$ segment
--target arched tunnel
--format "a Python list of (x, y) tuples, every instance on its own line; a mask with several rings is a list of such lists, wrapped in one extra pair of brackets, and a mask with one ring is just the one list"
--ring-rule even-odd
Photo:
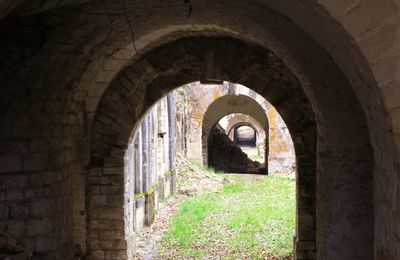
[[(165, 140), (176, 131), (171, 120), (155, 136), (147, 136), (144, 128), (138, 138), (142, 122), (146, 121), (148, 129), (157, 125), (156, 118), (145, 114), (171, 91), (185, 84), (198, 81), (207, 84), (228, 81), (246, 86), (270, 102), (280, 114), (292, 136), (296, 159), (296, 225), (294, 249), (296, 259), (400, 259), (399, 174), (400, 121), (399, 52), (399, 2), (392, 0), (372, 1), (272, 1), (177, 1), (45, 0), (6, 0), (0, 2), (0, 118), (0, 249), (5, 258), (19, 253), (40, 259), (72, 259), (76, 256), (88, 259), (130, 259), (135, 255), (131, 243), (135, 235), (126, 205), (132, 205), (133, 180), (127, 177), (128, 165), (128, 153), (135, 155), (135, 140), (147, 147), (148, 154), (136, 153), (143, 161), (155, 157), (147, 143), (164, 138), (160, 144), (169, 147), (162, 160), (170, 189), (174, 188), (173, 160), (175, 146)], [(167, 97), (162, 106), (172, 120), (174, 104)], [(208, 146), (202, 137), (199, 146)], [(205, 124), (210, 129), (215, 125), (210, 122)], [(256, 117), (253, 109), (248, 115)], [(150, 166), (146, 171), (157, 171)]]

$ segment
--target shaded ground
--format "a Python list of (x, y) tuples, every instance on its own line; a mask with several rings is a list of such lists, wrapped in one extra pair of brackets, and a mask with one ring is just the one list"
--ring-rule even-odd
[(251, 160), (261, 162), (259, 163), (264, 163), (264, 155), (259, 156), (257, 147), (243, 146), (239, 146), (243, 152), (247, 154), (247, 155)]
[(179, 158), (180, 180), (178, 195), (169, 200), (168, 206), (162, 207), (157, 215), (156, 223), (142, 232), (142, 239), (138, 240), (138, 259), (291, 259), (292, 247), (292, 239), (295, 222), (295, 181), (285, 178), (254, 175), (223, 175), (225, 179), (206, 169), (192, 165), (182, 158)]

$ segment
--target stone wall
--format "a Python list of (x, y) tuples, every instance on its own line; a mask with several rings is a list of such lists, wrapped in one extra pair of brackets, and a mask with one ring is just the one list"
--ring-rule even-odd
[(208, 143), (209, 151), (208, 157), (209, 166), (220, 172), (235, 173), (251, 173), (266, 174), (268, 173), (264, 165), (256, 161), (252, 161), (230, 138), (226, 135), (225, 130), (218, 125), (214, 129), (211, 133), (209, 139)]
[(174, 167), (176, 140), (175, 131), (177, 123), (175, 113), (175, 93), (173, 92), (160, 100), (147, 114), (146, 114), (136, 132), (125, 154), (125, 198), (124, 202), (125, 206), (125, 236), (127, 243), (128, 259), (135, 258), (135, 238), (137, 234), (141, 232), (144, 227), (152, 224), (154, 220), (158, 207), (159, 203), (163, 201), (174, 192), (175, 186), (175, 174)]
[[(183, 86), (179, 91), (185, 111), (182, 115), (185, 117), (185, 131), (186, 136), (185, 141), (185, 155), (190, 159), (202, 163), (203, 161), (203, 145), (198, 138), (202, 133), (204, 115), (211, 104), (221, 97), (228, 95), (243, 95), (253, 99), (262, 107), (269, 120), (268, 125), (260, 125), (260, 122), (256, 123), (267, 132), (267, 136), (261, 138), (258, 147), (265, 147), (268, 160), (267, 162), (270, 173), (275, 173), (294, 174), (296, 165), (294, 147), (291, 136), (285, 123), (274, 107), (264, 98), (252, 90), (242, 85), (225, 82), (221, 85), (203, 84), (199, 82), (194, 82)], [(264, 138), (266, 138), (269, 145), (265, 145)], [(224, 129), (228, 126), (222, 123), (221, 125)], [(248, 119), (243, 118), (244, 122)], [(252, 113), (254, 117), (254, 111)]]
[[(38, 252), (40, 257), (70, 259), (73, 254), (72, 222), (79, 222), (79, 214), (92, 214), (90, 205), (83, 211), (73, 200), (83, 197), (73, 195), (73, 190), (79, 190), (79, 184), (71, 184), (76, 173), (88, 180), (92, 177), (108, 177), (112, 167), (120, 167), (121, 150), (125, 149), (137, 118), (124, 119), (125, 113), (141, 116), (141, 107), (148, 109), (162, 93), (185, 83), (213, 76), (245, 84), (270, 100), (285, 119), (296, 146), (298, 173), (298, 225), (312, 223), (299, 231), (297, 244), (320, 258), (398, 259), (400, 255), (398, 240), (400, 222), (398, 206), (400, 173), (399, 154), (400, 140), (399, 81), (399, 3), (394, 0), (372, 1), (255, 1), (250, 4), (237, 0), (223, 0), (214, 5), (205, 0), (195, 1), (193, 16), (187, 19), (186, 8), (180, 1), (160, 2), (128, 1), (129, 12), (125, 12), (118, 1), (92, 1), (81, 5), (77, 3), (88, 1), (6, 0), (0, 3), (0, 17), (12, 13), (1, 21), (1, 120), (0, 139), (1, 205), (2, 245), (18, 241), (25, 250)], [(126, 68), (140, 71), (128, 80), (134, 83), (124, 88), (113, 88), (112, 80), (126, 83)], [(49, 221), (46, 232), (27, 232), (31, 222)], [(133, 45), (125, 15), (129, 16), (136, 37)], [(208, 38), (233, 37), (242, 45), (222, 39), (210, 42)], [(84, 125), (79, 119), (82, 111), (90, 119)], [(203, 60), (211, 50), (216, 50), (213, 60)], [(185, 37), (194, 37), (193, 41), (179, 41)], [(87, 162), (88, 146), (92, 163)], [(66, 8), (56, 8), (65, 4), (75, 4)], [(131, 91), (138, 94), (139, 98), (130, 97)], [(35, 16), (24, 16), (32, 13), (40, 13)], [(43, 241), (51, 241), (45, 248)], [(49, 208), (45, 205), (63, 205)]]

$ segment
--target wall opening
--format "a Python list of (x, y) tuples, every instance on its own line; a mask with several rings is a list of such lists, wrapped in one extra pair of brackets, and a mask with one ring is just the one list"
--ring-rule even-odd
[(256, 147), (258, 133), (257, 132), (253, 127), (249, 126), (236, 126), (233, 130), (233, 142), (238, 145), (241, 146)]
[[(218, 109), (230, 111), (229, 105), (239, 104), (237, 112), (255, 111), (260, 113), (247, 115), (242, 113), (228, 114), (218, 121), (210, 132), (208, 147), (210, 156), (209, 165), (218, 172), (223, 170), (227, 173), (246, 173), (267, 174), (266, 166), (268, 146), (267, 135), (271, 126), (268, 122), (267, 115), (270, 104), (262, 99), (265, 109), (252, 97), (254, 93), (246, 87), (228, 82), (224, 82), (223, 85), (204, 85), (200, 83), (193, 83), (175, 89), (152, 105), (142, 118), (132, 137), (124, 156), (125, 186), (125, 232), (128, 243), (128, 251), (131, 256), (143, 253), (135, 251), (135, 243), (143, 243), (140, 233), (154, 223), (156, 215), (161, 205), (176, 192), (180, 173), (175, 166), (176, 162), (176, 156), (186, 158), (188, 146), (196, 139), (200, 139), (202, 132), (196, 131), (196, 117), (203, 117), (202, 125), (208, 120), (205, 116), (209, 111), (209, 107), (222, 98), (227, 99), (228, 103), (221, 103)], [(259, 162), (251, 159), (241, 150), (246, 148), (258, 150), (258, 146), (263, 151), (263, 161)], [(222, 154), (231, 160), (225, 161), (225, 167), (221, 169), (211, 157)], [(261, 109), (256, 110), (246, 105), (250, 101)], [(203, 93), (209, 93), (210, 89), (214, 91), (213, 95), (208, 97)], [(205, 106), (205, 111), (198, 111), (199, 106)], [(213, 116), (217, 119), (222, 116), (218, 113)], [(236, 89), (237, 96), (230, 89)], [(247, 101), (244, 103), (234, 103), (238, 101)], [(294, 200), (294, 191), (290, 196)], [(294, 221), (294, 215), (288, 217)], [(196, 111), (196, 113), (188, 113), (188, 111)], [(260, 119), (255, 121), (254, 117)], [(231, 149), (228, 155), (227, 150)], [(202, 147), (198, 147), (200, 152)]]
[[(190, 36), (179, 38), (168, 38), (165, 43), (156, 46), (130, 63), (116, 75), (100, 100), (92, 126), (90, 167), (93, 174), (106, 175), (121, 171), (121, 150), (125, 151), (131, 137), (131, 133), (150, 106), (175, 87), (200, 79), (205, 83), (209, 79), (219, 78), (232, 82), (243, 84), (256, 91), (272, 103), (285, 121), (292, 136), (296, 154), (296, 203), (296, 232), (294, 241), (296, 256), (300, 255), (304, 258), (315, 258), (318, 249), (323, 256), (327, 252), (333, 252), (324, 243), (328, 241), (345, 246), (338, 251), (340, 256), (358, 254), (368, 256), (371, 252), (355, 250), (359, 248), (371, 248), (373, 229), (373, 202), (369, 192), (362, 196), (353, 196), (356, 190), (371, 191), (373, 160), (368, 130), (362, 110), (347, 80), (327, 55), (321, 50), (319, 58), (323, 59), (324, 69), (315, 66), (311, 69), (301, 64), (308, 64), (305, 57), (285, 57), (294, 59), (294, 63), (284, 62), (262, 44), (246, 41), (229, 36)], [(109, 212), (109, 207), (93, 207), (89, 206), (89, 211), (96, 212), (88, 218), (89, 233), (98, 232), (101, 228), (90, 225)], [(342, 228), (332, 225), (337, 219), (346, 220), (345, 226), (353, 220), (358, 223), (357, 227), (349, 226)], [(333, 93), (346, 93), (346, 99), (332, 100), (328, 94), (327, 89)], [(353, 156), (340, 157), (344, 161), (338, 166), (336, 158), (346, 152)], [(353, 111), (353, 113), (332, 113), (332, 101), (334, 101), (336, 111)], [(316, 189), (318, 175), (318, 185), (327, 187), (322, 194)], [(95, 245), (104, 238), (94, 236), (90, 238)], [(169, 58), (160, 63), (160, 57), (171, 51)], [(330, 193), (329, 187), (333, 187), (337, 196), (324, 196)], [(95, 183), (89, 183), (89, 192), (96, 187)], [(116, 206), (114, 210), (121, 214), (122, 207)], [(97, 251), (107, 250), (106, 246), (100, 246)], [(363, 182), (359, 184), (357, 176), (362, 178)], [(317, 229), (320, 239), (317, 246)], [(347, 146), (350, 139), (353, 146)], [(314, 46), (318, 50), (318, 45), (303, 45)], [(121, 244), (121, 251), (126, 252)], [(353, 198), (349, 203), (348, 197)]]

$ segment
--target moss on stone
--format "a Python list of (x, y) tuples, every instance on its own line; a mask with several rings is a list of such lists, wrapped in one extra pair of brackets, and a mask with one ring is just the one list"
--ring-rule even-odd
[(171, 169), (173, 170), (166, 171), (164, 174), (164, 176), (167, 176), (175, 174), (175, 169)]
[(141, 194), (135, 194), (134, 199), (136, 201), (141, 199), (144, 195), (144, 193), (139, 193)]

